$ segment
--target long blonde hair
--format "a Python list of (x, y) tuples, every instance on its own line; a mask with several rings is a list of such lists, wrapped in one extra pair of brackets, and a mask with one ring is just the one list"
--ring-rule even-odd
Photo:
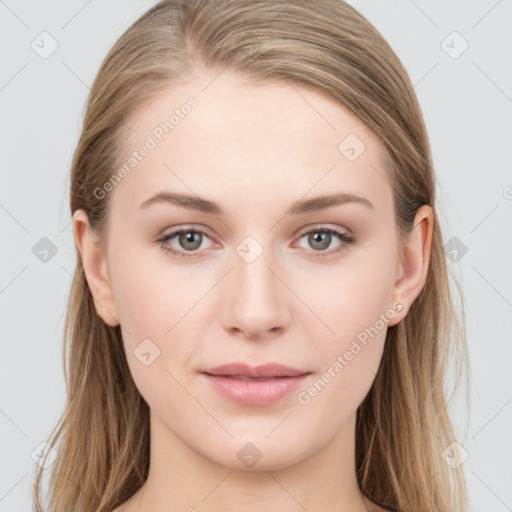
[[(434, 208), (434, 226), (429, 269), (423, 289), (402, 321), (388, 330), (382, 362), (370, 391), (357, 411), (356, 470), (361, 491), (378, 505), (402, 512), (466, 511), (466, 488), (462, 468), (452, 469), (442, 458), (443, 451), (454, 439), (444, 388), (448, 362), (454, 349), (458, 377), (466, 364), (464, 313), (459, 320), (450, 288), (439, 219), (435, 202), (435, 179), (428, 137), (420, 107), (406, 70), (384, 38), (361, 14), (343, 0), (162, 0), (131, 25), (111, 49), (100, 68), (89, 94), (81, 135), (71, 164), (70, 211), (85, 210), (96, 233), (105, 234), (109, 200), (97, 198), (93, 191), (104, 184), (123, 159), (127, 118), (159, 91), (188, 78), (200, 67), (220, 72), (227, 68), (257, 82), (278, 79), (313, 88), (334, 98), (358, 116), (379, 137), (389, 157), (396, 225), (403, 240), (411, 230), (417, 208), (426, 204)], [(67, 392), (67, 405), (48, 443), (58, 451), (49, 482), (48, 512), (111, 512), (143, 486), (149, 471), (149, 409), (135, 385), (125, 357), (120, 327), (107, 326), (97, 315), (78, 252), (66, 318), (63, 358)], [(35, 510), (42, 511), (41, 494), (42, 467), (37, 467), (33, 490)]]

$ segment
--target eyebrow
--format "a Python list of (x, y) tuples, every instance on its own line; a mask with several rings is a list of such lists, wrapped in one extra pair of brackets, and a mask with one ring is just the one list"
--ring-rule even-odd
[[(287, 212), (287, 214), (304, 214), (322, 210), (347, 203), (353, 203), (360, 204), (374, 210), (373, 204), (366, 198), (356, 194), (350, 193), (337, 193), (293, 202)], [(178, 193), (166, 192), (160, 192), (139, 205), (139, 208), (144, 209), (154, 204), (163, 203), (167, 203), (210, 214), (219, 215), (225, 215), (222, 207), (216, 202), (195, 196)]]

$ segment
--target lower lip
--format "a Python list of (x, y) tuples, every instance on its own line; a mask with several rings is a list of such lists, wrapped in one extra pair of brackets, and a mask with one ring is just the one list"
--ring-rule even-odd
[(221, 376), (216, 376), (208, 374), (204, 374), (213, 386), (215, 390), (241, 404), (253, 406), (263, 406), (274, 402), (289, 394), (299, 387), (304, 380), (309, 374), (305, 374), (294, 377), (288, 377), (274, 378), (263, 381), (247, 380), (243, 380)]

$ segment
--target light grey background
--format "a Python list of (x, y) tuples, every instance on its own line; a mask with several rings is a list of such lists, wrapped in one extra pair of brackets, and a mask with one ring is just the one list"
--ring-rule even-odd
[[(75, 260), (68, 205), (69, 167), (78, 138), (86, 95), (103, 58), (122, 32), (155, 2), (130, 0), (37, 2), (0, 0), (1, 73), (0, 78), (2, 183), (0, 197), (0, 223), (2, 231), (2, 258), (0, 266), (1, 346), (0, 426), (1, 430), (0, 512), (31, 511), (31, 488), (34, 466), (31, 454), (50, 434), (65, 404), (65, 391), (62, 366), (62, 341), (65, 307)], [(511, 147), (512, 103), (512, 4), (508, 1), (354, 1), (350, 2), (380, 30), (407, 67), (422, 107), (430, 137), (441, 194), (444, 242), (463, 244), (468, 250), (457, 262), (456, 254), (447, 252), (448, 264), (461, 281), (465, 295), (472, 382), (470, 389), (471, 407), (468, 415), (464, 408), (463, 391), (451, 406), (459, 441), (469, 455), (464, 465), (474, 511), (501, 512), (512, 510), (512, 373), (510, 369), (512, 350), (512, 239), (512, 151)], [(45, 236), (53, 242), (58, 252), (45, 263), (36, 257), (32, 248)], [(59, 46), (47, 59), (32, 50), (31, 43), (50, 48), (50, 38), (39, 35), (46, 30)]]

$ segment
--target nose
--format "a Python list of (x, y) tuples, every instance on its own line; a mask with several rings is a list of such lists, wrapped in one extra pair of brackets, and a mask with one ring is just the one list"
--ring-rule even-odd
[(277, 335), (287, 329), (290, 321), (290, 314), (289, 303), (292, 294), (285, 284), (280, 268), (271, 257), (270, 250), (265, 249), (254, 261), (236, 252), (232, 259), (234, 267), (225, 280), (225, 287), (222, 292), (226, 298), (221, 305), (220, 319), (224, 328), (232, 333), (242, 334), (251, 339), (261, 339)]

